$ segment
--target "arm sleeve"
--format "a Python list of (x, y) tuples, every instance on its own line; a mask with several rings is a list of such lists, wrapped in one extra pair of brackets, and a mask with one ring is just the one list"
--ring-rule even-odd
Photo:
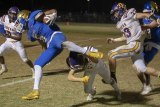
[(136, 19), (136, 12), (135, 8), (132, 8), (128, 10), (127, 17), (129, 19)]
[(42, 12), (42, 10), (35, 10), (37, 11), (33, 11), (30, 15), (29, 19), (36, 20), (37, 17), (38, 19), (38, 17)]

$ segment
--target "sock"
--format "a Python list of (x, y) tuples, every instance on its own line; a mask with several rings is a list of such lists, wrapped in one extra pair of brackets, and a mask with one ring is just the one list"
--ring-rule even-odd
[(70, 51), (72, 51), (80, 53), (85, 54), (87, 50), (79, 46), (72, 42), (68, 41), (64, 42), (63, 41), (63, 46), (69, 50)]
[(7, 69), (6, 65), (5, 64), (1, 64), (2, 69)]
[(115, 80), (112, 78), (111, 83), (112, 88), (113, 87), (116, 92), (120, 90), (119, 89)]
[(116, 72), (111, 72), (111, 76), (115, 81), (117, 84), (117, 79), (115, 73)]
[(34, 84), (34, 88), (32, 89), (37, 90), (39, 89), (39, 85), (42, 77), (42, 67), (38, 65), (35, 65), (34, 67), (35, 71), (35, 75)]

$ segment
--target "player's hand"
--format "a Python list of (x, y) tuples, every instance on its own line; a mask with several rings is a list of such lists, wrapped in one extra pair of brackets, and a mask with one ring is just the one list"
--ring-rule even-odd
[(82, 81), (85, 85), (86, 83), (87, 85), (89, 78), (88, 76), (84, 76), (82, 79)]
[(12, 36), (8, 34), (3, 34), (4, 37), (9, 38)]
[(108, 44), (114, 43), (114, 38), (108, 38), (107, 41)]

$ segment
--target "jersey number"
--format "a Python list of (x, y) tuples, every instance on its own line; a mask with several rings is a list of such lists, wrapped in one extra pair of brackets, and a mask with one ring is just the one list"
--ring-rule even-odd
[(131, 37), (131, 33), (129, 29), (130, 28), (124, 28), (124, 34), (126, 38), (127, 38)]

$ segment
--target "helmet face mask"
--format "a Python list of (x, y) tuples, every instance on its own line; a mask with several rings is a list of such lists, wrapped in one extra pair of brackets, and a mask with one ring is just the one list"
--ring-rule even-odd
[(13, 22), (17, 19), (17, 17), (19, 10), (17, 7), (11, 7), (8, 11), (8, 16), (10, 21)]
[(110, 13), (111, 15), (111, 20), (115, 22), (118, 22), (124, 14), (126, 11), (126, 5), (122, 3), (115, 3), (112, 7), (112, 9)]

